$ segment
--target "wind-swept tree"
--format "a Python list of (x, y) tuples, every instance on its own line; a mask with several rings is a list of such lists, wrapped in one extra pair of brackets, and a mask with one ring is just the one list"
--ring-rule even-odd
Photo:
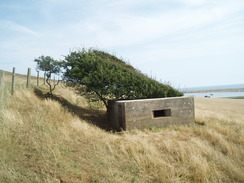
[(37, 65), (36, 69), (39, 70), (44, 71), (46, 78), (46, 82), (49, 86), (49, 90), (48, 94), (51, 95), (54, 90), (59, 83), (60, 82), (59, 78), (57, 82), (52, 84), (51, 80), (52, 74), (59, 74), (61, 70), (61, 62), (58, 61), (53, 59), (52, 57), (48, 56), (44, 56), (42, 55), (34, 60), (37, 64)]
[(64, 64), (64, 80), (75, 85), (79, 92), (88, 94), (92, 100), (101, 100), (108, 109), (108, 102), (112, 100), (135, 99), (155, 98), (168, 97), (182, 96), (183, 94), (175, 89), (168, 85), (163, 84), (146, 76), (133, 67), (122, 60), (114, 56), (100, 50), (92, 49), (87, 50), (83, 49), (84, 50), (72, 52), (67, 56), (65, 57)]

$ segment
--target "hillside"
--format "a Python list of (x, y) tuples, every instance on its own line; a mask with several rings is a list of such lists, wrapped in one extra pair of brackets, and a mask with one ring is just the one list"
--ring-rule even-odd
[(55, 92), (56, 100), (44, 99), (41, 92), (47, 89), (43, 86), (37, 90), (31, 89), (23, 89), (16, 92), (14, 97), (8, 97), (4, 106), (0, 111), (0, 182), (64, 182), (69, 183), (76, 182), (117, 182), (136, 182), (140, 183), (155, 182), (244, 182), (244, 169), (243, 165), (244, 159), (244, 100), (201, 98), (195, 98), (196, 116), (197, 126), (174, 126), (167, 128), (151, 128), (140, 130), (136, 130), (119, 133), (114, 133), (104, 130), (103, 121), (104, 111), (95, 107), (91, 108), (84, 98), (77, 96), (72, 90), (60, 85)]
[[(27, 80), (27, 76), (25, 75), (16, 73), (15, 76), (15, 89), (21, 89), (26, 88)], [(12, 72), (4, 71), (4, 87), (6, 92), (7, 92), (11, 91), (12, 77)], [(36, 86), (37, 84), (37, 77), (33, 75), (37, 75), (34, 72), (30, 78), (30, 82), (32, 86)], [(40, 77), (39, 81), (40, 85), (43, 84), (44, 80), (43, 77)]]

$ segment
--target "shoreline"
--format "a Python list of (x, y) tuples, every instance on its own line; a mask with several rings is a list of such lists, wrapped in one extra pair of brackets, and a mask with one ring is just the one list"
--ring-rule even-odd
[(182, 93), (204, 93), (219, 92), (244, 92), (244, 88), (238, 88), (234, 89), (216, 89), (210, 90), (212, 89), (206, 90), (191, 90), (185, 91)]

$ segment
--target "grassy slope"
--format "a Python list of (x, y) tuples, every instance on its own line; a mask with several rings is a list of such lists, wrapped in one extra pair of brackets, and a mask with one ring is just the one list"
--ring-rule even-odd
[[(23, 89), (26, 88), (27, 80), (27, 76), (25, 75), (20, 74), (16, 73), (15, 76), (15, 90)], [(12, 72), (10, 72), (4, 71), (4, 90), (6, 95), (8, 95), (10, 93), (12, 85)], [(30, 79), (30, 82), (31, 86), (35, 87), (37, 84), (37, 77), (33, 76), (34, 75), (33, 73)], [(44, 79), (41, 75), (39, 79), (39, 83), (41, 86), (44, 82)]]
[[(117, 134), (104, 131), (91, 124), (92, 120), (88, 121), (85, 115), (76, 116), (63, 107), (60, 103), (50, 100), (44, 100), (37, 97), (32, 90), (17, 91), (14, 97), (9, 98), (0, 113), (0, 182), (112, 182), (227, 182), (244, 182), (243, 166), (244, 158), (244, 114), (243, 110), (244, 100), (196, 98), (196, 119), (199, 124), (205, 124), (188, 127), (176, 126), (168, 128), (146, 130), (135, 130)], [(56, 92), (72, 104), (91, 111), (83, 98), (77, 96), (70, 90), (60, 86)]]

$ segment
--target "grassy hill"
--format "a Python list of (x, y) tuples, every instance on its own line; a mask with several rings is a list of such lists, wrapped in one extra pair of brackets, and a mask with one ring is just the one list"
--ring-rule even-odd
[[(26, 88), (27, 82), (27, 75), (20, 74), (16, 73), (15, 76), (15, 90), (18, 90)], [(4, 71), (4, 87), (5, 95), (9, 95), (11, 91), (12, 83), (12, 72)], [(36, 87), (37, 85), (37, 77), (33, 75), (37, 74), (35, 73), (31, 75), (30, 80), (30, 84), (32, 87)], [(44, 82), (44, 78), (40, 76), (39, 81), (39, 85), (42, 85)]]
[(197, 126), (174, 126), (166, 128), (151, 128), (140, 130), (135, 130), (119, 133), (114, 133), (104, 130), (104, 109), (91, 108), (85, 99), (77, 95), (72, 90), (60, 85), (55, 92), (55, 100), (44, 99), (42, 93), (47, 89), (43, 86), (38, 89), (19, 89), (13, 97), (8, 96), (3, 107), (0, 111), (0, 182), (60, 182), (64, 183), (95, 182), (112, 182), (136, 182), (140, 183), (155, 182), (244, 182), (244, 111), (244, 100), (234, 99), (195, 98), (196, 116)]

